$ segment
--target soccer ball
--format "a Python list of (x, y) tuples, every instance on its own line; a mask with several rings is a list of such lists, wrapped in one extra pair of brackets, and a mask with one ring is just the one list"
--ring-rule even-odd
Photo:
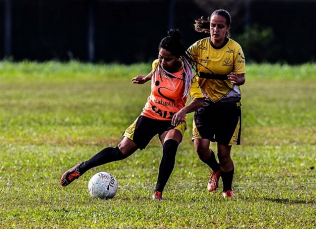
[(91, 196), (96, 198), (105, 199), (110, 199), (114, 197), (117, 191), (118, 186), (117, 183), (116, 178), (115, 180), (114, 176), (109, 173), (105, 172), (100, 172), (94, 175), (93, 175), (88, 184), (88, 189)]

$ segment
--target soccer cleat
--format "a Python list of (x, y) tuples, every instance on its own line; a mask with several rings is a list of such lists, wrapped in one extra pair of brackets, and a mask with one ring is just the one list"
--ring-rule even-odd
[(229, 190), (225, 191), (223, 191), (222, 194), (224, 198), (230, 198), (234, 197), (234, 195), (233, 191)]
[(221, 175), (220, 172), (220, 170), (216, 171), (218, 172), (211, 171), (210, 174), (211, 174), (208, 184), (207, 188), (209, 192), (215, 191), (216, 190), (218, 186), (218, 182)]
[(162, 200), (162, 192), (157, 191), (156, 190), (152, 196), (153, 199), (156, 200)]
[(73, 168), (72, 168), (65, 172), (62, 176), (60, 182), (60, 184), (64, 187), (68, 185), (73, 181), (76, 179), (78, 179), (80, 176), (79, 168), (80, 164), (75, 165)]

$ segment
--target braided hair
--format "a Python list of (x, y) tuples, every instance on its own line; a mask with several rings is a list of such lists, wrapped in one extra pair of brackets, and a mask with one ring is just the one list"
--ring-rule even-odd
[[(184, 78), (183, 76), (184, 84), (184, 89), (183, 98), (188, 96), (191, 85), (192, 79), (193, 79), (192, 60), (189, 56), (184, 45), (183, 44), (181, 40), (182, 36), (180, 31), (178, 30), (180, 29), (170, 29), (172, 30), (168, 31), (168, 36), (162, 39), (158, 47), (158, 50), (163, 49), (165, 49), (173, 54), (174, 56), (179, 57), (183, 64)], [(178, 78), (174, 75), (161, 67), (159, 63), (160, 69), (165, 73), (165, 77), (169, 79), (172, 82), (168, 75)]]

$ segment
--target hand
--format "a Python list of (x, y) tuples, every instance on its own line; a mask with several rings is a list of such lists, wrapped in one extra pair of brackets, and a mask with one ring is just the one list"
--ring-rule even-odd
[(132, 78), (132, 83), (137, 84), (144, 84), (146, 81), (146, 76), (142, 75), (138, 75), (137, 77)]
[(178, 111), (178, 112), (174, 114), (172, 118), (171, 123), (174, 126), (176, 126), (180, 124), (185, 120), (186, 112), (182, 109)]
[(238, 79), (238, 75), (236, 73), (232, 72), (227, 75), (228, 79), (228, 81), (229, 79), (232, 84), (237, 84)]
[(244, 73), (240, 74), (237, 74), (233, 72), (229, 73), (227, 76), (229, 81), (234, 85), (243, 85), (245, 82), (245, 75)]

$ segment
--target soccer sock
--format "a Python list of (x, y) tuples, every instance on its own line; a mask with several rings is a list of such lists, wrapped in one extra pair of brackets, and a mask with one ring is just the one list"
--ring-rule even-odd
[(158, 177), (155, 191), (157, 191), (162, 192), (173, 170), (175, 162), (175, 158), (177, 150), (179, 143), (173, 139), (169, 139), (164, 143), (163, 148), (163, 156), (160, 164)]
[(234, 172), (234, 169), (233, 169), (229, 172), (225, 172), (221, 171), (221, 175), (223, 183), (223, 191), (232, 190), (232, 184)]
[(211, 153), (211, 155), (208, 159), (204, 160), (201, 160), (205, 163), (215, 172), (216, 172), (221, 169), (220, 168), (219, 164), (216, 159), (215, 157), (215, 153), (210, 149)]
[(108, 147), (102, 150), (87, 161), (84, 162), (80, 164), (79, 169), (80, 175), (81, 175), (91, 168), (101, 165), (111, 162), (121, 160), (126, 158), (127, 156), (123, 154), (122, 153), (117, 146), (116, 148), (110, 147)]

